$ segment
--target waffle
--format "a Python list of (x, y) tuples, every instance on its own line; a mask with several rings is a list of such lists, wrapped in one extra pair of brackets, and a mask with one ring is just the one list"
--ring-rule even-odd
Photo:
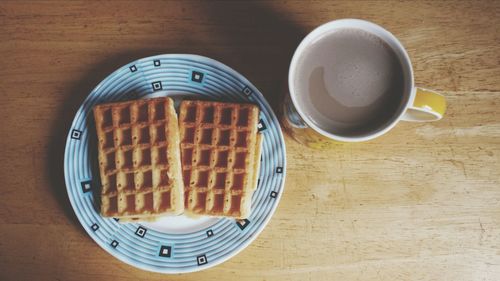
[(147, 99), (98, 105), (94, 109), (98, 141), (99, 165), (101, 180), (101, 212), (103, 216), (119, 218), (124, 221), (133, 220), (153, 220), (160, 216), (167, 214), (180, 214), (183, 210), (183, 198), (184, 194), (180, 161), (178, 123), (172, 99), (168, 98)]
[(238, 104), (202, 101), (182, 101), (179, 116), (181, 142), (182, 170), (185, 189), (185, 213), (192, 216), (203, 215), (231, 217), (242, 219), (248, 217), (250, 213), (252, 195), (256, 187), (260, 161), (261, 134), (258, 134), (257, 129), (259, 110), (257, 106), (250, 104)]

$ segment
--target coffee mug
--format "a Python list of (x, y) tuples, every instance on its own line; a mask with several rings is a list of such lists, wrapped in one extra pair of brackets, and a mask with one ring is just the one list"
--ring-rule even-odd
[(410, 59), (405, 49), (395, 36), (380, 26), (367, 21), (356, 19), (342, 19), (329, 22), (316, 28), (304, 38), (295, 51), (289, 68), (288, 83), (289, 93), (285, 98), (282, 117), (284, 127), (294, 139), (311, 147), (325, 147), (334, 142), (354, 142), (367, 141), (383, 135), (395, 126), (400, 120), (417, 122), (441, 120), (446, 108), (446, 102), (443, 96), (433, 91), (415, 87), (413, 70)]

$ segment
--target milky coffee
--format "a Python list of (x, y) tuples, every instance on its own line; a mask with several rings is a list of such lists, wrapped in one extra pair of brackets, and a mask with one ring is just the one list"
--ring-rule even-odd
[(346, 136), (360, 136), (374, 133), (392, 121), (396, 112), (404, 106), (404, 80), (403, 69), (396, 54), (389, 45), (375, 35), (359, 29), (347, 28), (329, 32), (311, 43), (298, 59), (297, 70), (292, 84), (296, 91), (297, 100), (302, 106), (303, 113), (319, 127), (324, 130), (337, 135)]

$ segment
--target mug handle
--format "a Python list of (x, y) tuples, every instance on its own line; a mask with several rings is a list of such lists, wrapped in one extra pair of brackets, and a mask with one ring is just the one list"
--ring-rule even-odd
[(401, 120), (405, 121), (416, 122), (422, 122), (435, 121), (440, 120), (443, 116), (446, 110), (446, 101), (444, 96), (436, 92), (430, 90), (417, 87), (415, 99), (413, 103), (402, 116)]

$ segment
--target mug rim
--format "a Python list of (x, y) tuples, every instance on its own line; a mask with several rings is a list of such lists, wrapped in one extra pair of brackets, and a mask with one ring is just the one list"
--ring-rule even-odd
[[(329, 138), (337, 141), (350, 142), (358, 142), (370, 140), (380, 136), (386, 133), (394, 127), (401, 119), (404, 114), (413, 103), (415, 98), (416, 93), (414, 83), (414, 77), (412, 64), (408, 54), (402, 43), (398, 40), (396, 36), (381, 26), (372, 22), (359, 19), (347, 18), (330, 21), (318, 26), (306, 35), (295, 50), (289, 67), (288, 78), (288, 84), (289, 92), (292, 102), (298, 113), (307, 125), (322, 135)], [(399, 58), (403, 68), (408, 73), (408, 77), (405, 77), (405, 91), (404, 96), (408, 95), (406, 102), (394, 117), (392, 121), (380, 129), (372, 133), (366, 135), (354, 136), (345, 136), (334, 134), (323, 129), (318, 126), (309, 118), (298, 104), (297, 95), (293, 86), (293, 82), (296, 71), (296, 66), (298, 58), (304, 51), (311, 41), (316, 39), (325, 32), (329, 32), (336, 29), (343, 28), (359, 28), (359, 25), (366, 26), (376, 30), (376, 32), (366, 31), (379, 37), (382, 34), (391, 39), (392, 43), (382, 38), (390, 47), (401, 54), (403, 58)], [(348, 26), (338, 27), (339, 24)]]

